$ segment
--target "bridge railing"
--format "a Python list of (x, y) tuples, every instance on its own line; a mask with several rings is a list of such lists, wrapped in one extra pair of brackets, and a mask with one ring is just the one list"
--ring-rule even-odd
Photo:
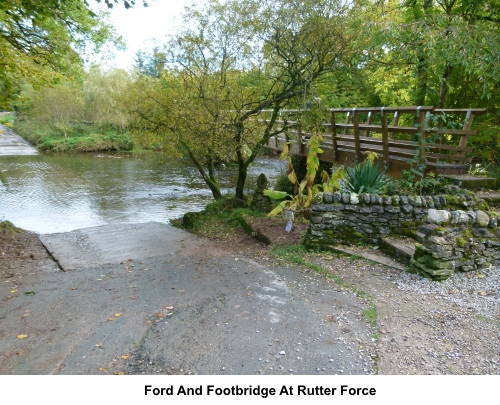
[[(368, 151), (377, 152), (384, 165), (394, 171), (400, 171), (415, 163), (429, 171), (440, 173), (466, 173), (472, 158), (466, 154), (474, 149), (467, 146), (469, 136), (477, 135), (477, 130), (471, 130), (474, 115), (486, 113), (486, 109), (473, 108), (465, 109), (437, 109), (431, 106), (413, 106), (406, 107), (332, 108), (329, 112), (329, 120), (321, 123), (322, 133), (324, 140), (322, 147), (324, 152), (319, 159), (334, 162), (361, 162)], [(292, 153), (307, 155), (307, 139), (312, 135), (302, 129), (300, 117), (304, 111), (296, 110), (283, 110), (280, 118), (276, 124), (276, 130), (283, 129), (282, 133), (270, 140), (267, 146), (280, 150), (284, 142), (290, 142), (296, 146)], [(265, 123), (267, 111), (263, 111), (260, 120)]]

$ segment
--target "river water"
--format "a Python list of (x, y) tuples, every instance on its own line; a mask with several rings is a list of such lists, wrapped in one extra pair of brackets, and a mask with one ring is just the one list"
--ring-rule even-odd
[[(168, 223), (170, 219), (179, 217), (188, 211), (201, 211), (208, 202), (213, 201), (212, 195), (195, 168), (189, 161), (177, 161), (158, 153), (135, 154), (127, 153), (99, 153), (95, 154), (42, 154), (30, 156), (0, 156), (0, 220), (8, 220), (20, 228), (41, 233), (65, 232), (76, 229), (114, 223), (138, 223), (152, 221)], [(283, 168), (283, 163), (275, 159), (261, 158), (250, 168), (246, 185), (250, 193), (256, 186), (256, 177), (264, 172), (272, 185)], [(237, 169), (229, 166), (218, 170), (218, 177), (224, 194), (233, 193)]]

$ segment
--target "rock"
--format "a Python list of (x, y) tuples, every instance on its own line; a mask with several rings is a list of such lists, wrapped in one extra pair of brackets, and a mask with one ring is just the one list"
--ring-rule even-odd
[(449, 211), (443, 210), (429, 209), (427, 217), (427, 222), (430, 223), (439, 224), (437, 225), (443, 224), (449, 222), (451, 216)]
[(262, 191), (266, 189), (267, 188), (268, 180), (264, 173), (262, 173), (258, 176), (257, 181), (257, 185), (258, 189), (262, 190)]
[(329, 192), (325, 192), (324, 194), (323, 192), (323, 202), (329, 204), (333, 203), (334, 202), (334, 198), (333, 194)]
[(479, 225), (481, 227), (486, 227), (489, 225), (490, 219), (488, 215), (483, 211), (479, 210), (477, 210), (475, 211), (476, 215), (475, 224)]
[(455, 210), (457, 211), (451, 211), (450, 213), (451, 217), (450, 220), (450, 224), (458, 224), (456, 225), (467, 224), (469, 221), (469, 216), (466, 211), (459, 210)]
[(358, 194), (354, 193), (350, 193), (350, 204), (359, 204), (359, 198)]
[(401, 212), (408, 214), (412, 212), (413, 211), (413, 207), (410, 204), (400, 205)]
[(425, 224), (421, 226), (418, 229), (419, 232), (427, 236), (431, 236), (434, 232), (437, 227), (437, 225), (433, 224)]

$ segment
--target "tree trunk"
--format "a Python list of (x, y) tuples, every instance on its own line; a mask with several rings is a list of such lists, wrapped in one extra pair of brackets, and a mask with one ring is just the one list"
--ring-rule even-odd
[(445, 107), (449, 88), (448, 83), (449, 78), (451, 74), (453, 68), (452, 67), (448, 62), (445, 67), (444, 72), (442, 76), (439, 96), (438, 107), (440, 109)]
[(210, 174), (207, 176), (206, 172), (200, 162), (192, 152), (190, 148), (184, 143), (182, 143), (187, 152), (190, 158), (197, 168), (199, 172), (210, 189), (215, 200), (217, 200), (223, 197), (219, 186), (215, 178), (215, 174), (213, 170), (213, 161), (209, 161), (208, 163)]
[(425, 105), (425, 101), (426, 97), (428, 76), (427, 69), (427, 63), (425, 55), (420, 54), (418, 58), (417, 75), (417, 87), (414, 101), (416, 106), (421, 106)]
[[(270, 120), (267, 122), (265, 131), (263, 136), (260, 140), (254, 147), (250, 156), (245, 161), (241, 148), (241, 146), (237, 152), (238, 170), (238, 176), (236, 186), (236, 198), (244, 200), (244, 188), (247, 176), (247, 171), (249, 166), (255, 159), (257, 155), (268, 141), (271, 136), (272, 129), (279, 115), (279, 111), (281, 110), (281, 106), (279, 104), (273, 108), (273, 112)], [(244, 127), (243, 123), (239, 121), (235, 139), (240, 142)]]

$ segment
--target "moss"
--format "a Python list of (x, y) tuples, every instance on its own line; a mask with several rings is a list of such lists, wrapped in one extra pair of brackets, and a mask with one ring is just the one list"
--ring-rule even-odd
[(473, 236), (472, 232), (468, 229), (464, 230), (462, 234), (464, 238), (473, 238)]
[(457, 206), (461, 206), (460, 200), (457, 196), (449, 195), (445, 195), (446, 201), (446, 205)]
[(359, 232), (354, 232), (353, 235), (359, 238), (363, 238), (364, 235)]
[(479, 200), (476, 205), (476, 208), (483, 211), (489, 211), (489, 207), (488, 203), (487, 203), (483, 200)]
[(467, 243), (466, 240), (461, 237), (457, 237), (456, 240), (456, 244), (460, 247), (464, 247), (466, 244)]

